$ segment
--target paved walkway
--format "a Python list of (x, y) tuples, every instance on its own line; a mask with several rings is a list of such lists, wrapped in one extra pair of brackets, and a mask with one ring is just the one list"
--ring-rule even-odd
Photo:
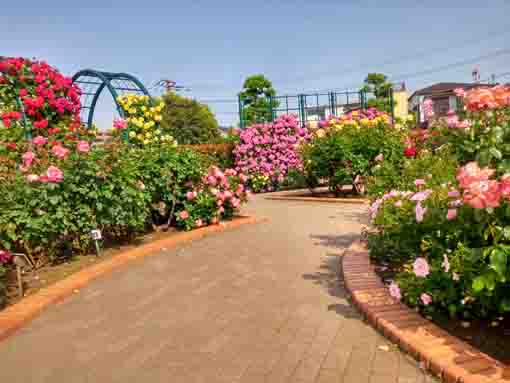
[(415, 363), (399, 352), (361, 320), (347, 300), (339, 278), (339, 253), (358, 235), (364, 215), (362, 207), (350, 205), (296, 203), (280, 201), (265, 201), (259, 195), (248, 209), (271, 219), (270, 223), (248, 226), (207, 238), (177, 249), (131, 263), (126, 267), (96, 281), (63, 303), (50, 308), (27, 327), (0, 345), (0, 381), (8, 383), (155, 382), (191, 383), (240, 382), (305, 382), (328, 383), (332, 382), (423, 383), (432, 381), (417, 368)]

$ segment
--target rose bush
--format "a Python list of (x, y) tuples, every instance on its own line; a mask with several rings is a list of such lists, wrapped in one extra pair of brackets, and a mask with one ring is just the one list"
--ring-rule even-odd
[(370, 176), (375, 166), (381, 162), (389, 163), (400, 162), (403, 158), (403, 140), (401, 132), (392, 127), (389, 116), (385, 113), (370, 109), (366, 111), (354, 111), (338, 118), (334, 117), (320, 123), (320, 127), (314, 132), (312, 140), (302, 148), (305, 178), (311, 188), (315, 187), (322, 178), (327, 181), (329, 189), (336, 194), (340, 194), (343, 185), (360, 185), (358, 191), (362, 192), (364, 182), (366, 177)]
[(296, 117), (291, 115), (278, 117), (273, 123), (256, 124), (237, 132), (239, 138), (233, 151), (236, 171), (240, 172), (248, 176), (250, 185), (255, 191), (272, 190), (282, 184), (290, 171), (296, 169), (301, 170), (303, 165), (297, 148), (309, 139), (308, 129), (301, 127)]
[[(371, 256), (391, 266), (398, 273), (390, 286), (390, 292), (394, 297), (422, 310), (428, 314), (446, 313), (450, 315), (467, 318), (480, 317), (494, 319), (499, 318), (510, 311), (510, 300), (507, 292), (510, 287), (510, 174), (505, 166), (508, 153), (505, 142), (506, 132), (510, 129), (508, 117), (510, 101), (508, 88), (497, 87), (490, 89), (477, 89), (463, 94), (465, 110), (460, 117), (451, 113), (446, 119), (434, 121), (427, 149), (421, 152), (412, 167), (422, 172), (412, 172), (409, 176), (417, 176), (412, 186), (407, 180), (402, 186), (407, 188), (388, 192), (374, 201), (370, 209), (374, 230), (369, 235), (369, 244)], [(457, 169), (443, 174), (444, 178), (438, 177), (440, 168), (436, 168), (431, 177), (426, 177), (430, 170), (421, 166), (426, 158), (433, 159), (436, 154), (426, 154), (427, 150), (431, 153), (449, 152), (460, 161)], [(438, 162), (445, 160), (438, 156)], [(448, 173), (455, 177), (448, 178)]]
[(117, 120), (114, 126), (114, 132), (122, 132), (127, 136), (129, 140), (139, 145), (145, 145), (163, 143), (176, 143), (169, 130), (161, 128), (160, 123), (162, 120), (162, 111), (165, 103), (161, 102), (157, 105), (153, 105), (154, 102), (146, 95), (127, 94), (121, 96), (117, 99), (127, 117), (126, 120)]
[[(87, 131), (79, 123), (79, 90), (66, 78), (44, 63), (22, 59), (1, 59), (0, 64), (0, 200), (0, 305), (3, 298), (3, 278), (14, 253), (24, 253), (36, 266), (78, 253), (89, 252), (92, 246), (91, 231), (99, 228), (106, 241), (127, 240), (161, 223), (187, 229), (220, 222), (231, 217), (247, 199), (246, 176), (232, 169), (224, 171), (210, 167), (211, 159), (191, 149), (179, 148), (171, 137), (157, 132), (158, 106), (154, 107), (147, 99), (127, 98), (125, 104), (129, 120), (115, 119), (113, 130), (117, 132), (108, 142), (96, 142), (94, 131)], [(136, 140), (126, 141), (123, 132), (136, 132)], [(185, 212), (194, 220), (184, 219)], [(143, 137), (138, 140), (138, 134), (143, 131)], [(213, 187), (213, 176), (218, 185)], [(140, 116), (134, 116), (143, 112), (143, 122)]]

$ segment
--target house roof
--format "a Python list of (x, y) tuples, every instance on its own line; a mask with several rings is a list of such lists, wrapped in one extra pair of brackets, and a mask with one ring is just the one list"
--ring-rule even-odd
[(411, 98), (415, 96), (435, 95), (448, 93), (452, 93), (454, 89), (460, 88), (466, 90), (478, 87), (485, 86), (493, 86), (492, 84), (472, 83), (465, 83), (445, 82), (441, 82), (432, 85), (425, 88), (420, 89), (414, 92), (410, 97)]

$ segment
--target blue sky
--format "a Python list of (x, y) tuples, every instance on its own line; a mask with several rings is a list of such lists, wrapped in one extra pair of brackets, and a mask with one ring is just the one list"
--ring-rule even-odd
[[(235, 99), (245, 76), (261, 72), (271, 79), (280, 94), (319, 90), (354, 88), (360, 84), (367, 72), (382, 72), (397, 80), (405, 80), (410, 91), (438, 81), (470, 81), (473, 63), (429, 74), (417, 73), (510, 48), (510, 1), (499, 0), (475, 1), (467, 0), (429, 1), (407, 0), (313, 0), (246, 1), (216, 0), (186, 1), (160, 0), (142, 1), (90, 0), (79, 2), (64, 0), (26, 1), (2, 3), (0, 14), (0, 55), (43, 58), (69, 76), (83, 67), (133, 73), (149, 86), (162, 78), (174, 79), (180, 84), (192, 89), (184, 94), (202, 100)], [(510, 53), (479, 60), (478, 64), (483, 79), (494, 73), (510, 72)], [(212, 108), (222, 124), (234, 123), (237, 119), (235, 103), (211, 103)], [(110, 95), (103, 95), (96, 120), (101, 125), (108, 125), (113, 116)]]

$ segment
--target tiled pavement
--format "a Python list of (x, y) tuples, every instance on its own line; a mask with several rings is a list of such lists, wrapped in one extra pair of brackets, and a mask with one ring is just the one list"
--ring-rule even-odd
[(247, 226), (206, 238), (175, 250), (162, 251), (160, 255), (139, 260), (97, 280), (61, 304), (51, 307), (24, 329), (0, 344), (0, 382), (12, 383), (153, 382), (197, 383), (246, 382), (387, 383), (422, 383), (435, 381), (423, 373), (412, 360), (402, 354), (364, 322), (347, 301), (339, 277), (339, 254), (358, 235), (364, 216), (364, 208), (353, 205), (329, 205), (294, 202), (266, 201), (259, 195), (248, 209), (271, 219), (269, 223)]

